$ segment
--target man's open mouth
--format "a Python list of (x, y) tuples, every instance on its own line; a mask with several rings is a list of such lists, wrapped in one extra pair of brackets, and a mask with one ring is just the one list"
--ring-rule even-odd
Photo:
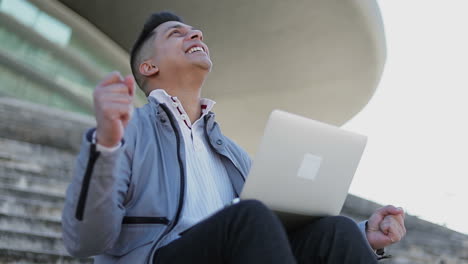
[(186, 53), (190, 54), (196, 52), (200, 52), (198, 51), (204, 52), (206, 53), (203, 48), (198, 46), (193, 46), (195, 47), (190, 48)]

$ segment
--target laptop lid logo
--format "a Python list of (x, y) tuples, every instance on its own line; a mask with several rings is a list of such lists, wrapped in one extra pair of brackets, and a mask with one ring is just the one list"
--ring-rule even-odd
[(308, 180), (315, 180), (318, 174), (322, 161), (322, 157), (317, 156), (309, 153), (306, 153), (299, 168), (297, 176)]

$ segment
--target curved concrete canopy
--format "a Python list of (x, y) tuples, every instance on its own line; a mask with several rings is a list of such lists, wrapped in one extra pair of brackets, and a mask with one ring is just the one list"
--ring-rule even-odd
[(386, 55), (385, 37), (379, 9), (375, 0), (309, 0), (287, 1), (278, 0), (232, 1), (201, 0), (197, 1), (151, 0), (132, 1), (118, 0), (81, 1), (59, 0), (64, 4), (91, 22), (128, 51), (148, 15), (154, 11), (171, 10), (185, 18), (186, 23), (202, 29), (211, 52), (214, 68), (204, 87), (204, 96), (212, 98), (218, 102), (215, 111), (225, 132), (252, 152), (263, 131), (269, 113), (274, 107), (333, 124), (339, 125), (350, 119), (366, 105), (375, 91), (382, 73)]

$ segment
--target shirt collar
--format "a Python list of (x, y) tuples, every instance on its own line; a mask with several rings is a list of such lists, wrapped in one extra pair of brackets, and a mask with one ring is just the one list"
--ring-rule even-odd
[[(155, 89), (148, 95), (154, 98), (158, 101), (167, 105), (171, 111), (178, 119), (182, 119), (185, 124), (190, 129), (192, 125), (179, 99), (176, 97), (169, 95), (165, 90), (161, 89)], [(210, 99), (206, 98), (200, 98), (201, 116), (200, 118), (202, 118), (211, 111), (216, 102)]]

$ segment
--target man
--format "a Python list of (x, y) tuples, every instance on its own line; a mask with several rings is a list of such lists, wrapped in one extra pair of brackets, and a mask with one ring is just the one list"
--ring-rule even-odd
[(135, 112), (132, 118), (132, 101), (134, 93), (134, 84), (131, 76), (123, 77), (117, 72), (111, 73), (95, 88), (94, 99), (97, 128), (89, 130), (84, 137), (73, 179), (68, 189), (63, 214), (63, 238), (67, 249), (73, 256), (82, 257), (96, 256), (95, 263), (282, 263), (377, 263), (377, 255), (373, 252), (400, 240), (405, 234), (404, 213), (401, 209), (389, 206), (377, 210), (368, 221), (360, 223), (362, 232), (356, 223), (342, 216), (321, 218), (299, 229), (287, 232), (274, 214), (259, 201), (244, 201), (231, 205), (231, 201), (239, 195), (250, 167), (250, 159), (242, 149), (222, 134), (212, 112), (213, 101), (200, 98), (201, 88), (212, 66), (209, 50), (203, 40), (202, 32), (184, 23), (175, 14), (164, 12), (154, 14), (148, 19), (132, 50), (131, 64), (134, 77), (148, 97), (149, 103)]

